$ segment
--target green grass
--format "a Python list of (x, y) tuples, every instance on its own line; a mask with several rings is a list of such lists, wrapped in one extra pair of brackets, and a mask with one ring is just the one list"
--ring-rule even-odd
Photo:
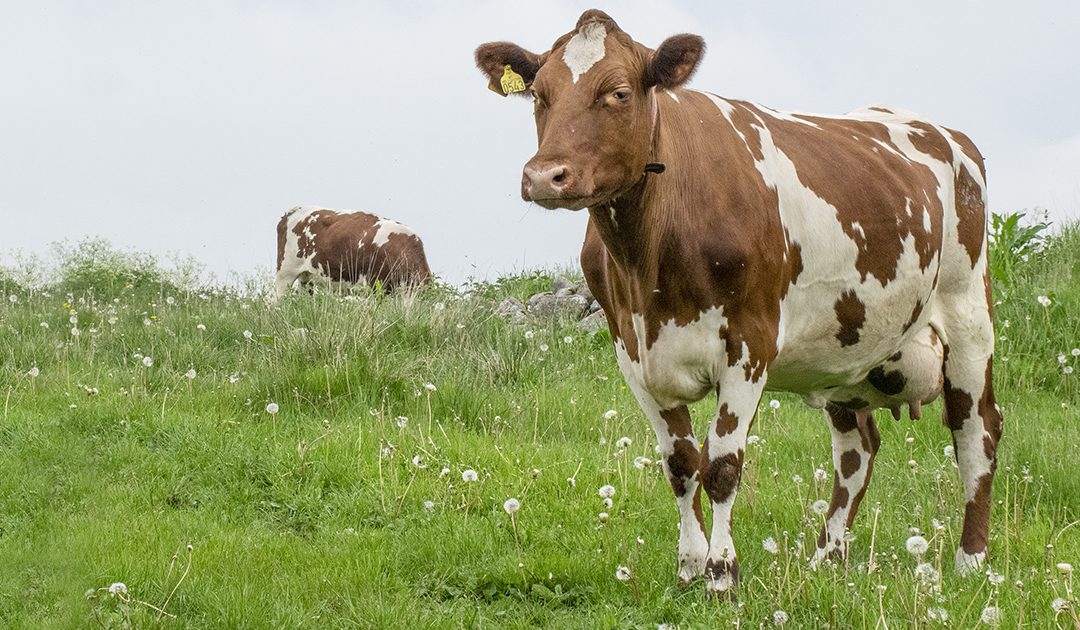
[[(735, 536), (743, 569), (738, 604), (705, 600), (702, 587), (682, 591), (675, 586), (677, 514), (670, 488), (656, 464), (638, 470), (634, 457), (655, 458), (653, 436), (617, 371), (607, 334), (588, 335), (568, 321), (514, 326), (491, 316), (493, 305), (509, 294), (524, 297), (548, 283), (542, 272), (475, 286), (469, 298), (441, 286), (406, 296), (295, 296), (275, 308), (230, 290), (184, 289), (191, 281), (166, 277), (151, 259), (68, 256), (48, 287), (32, 286), (29, 273), (0, 272), (0, 560), (0, 626), (16, 628), (125, 627), (498, 627), (707, 627), (772, 625), (775, 610), (787, 611), (790, 627), (912, 627), (929, 625), (928, 608), (947, 610), (949, 627), (974, 627), (986, 605), (1000, 606), (1003, 627), (1074, 628), (1074, 613), (1054, 614), (1053, 598), (1073, 599), (1071, 577), (1058, 574), (1057, 562), (1080, 564), (1080, 402), (1070, 349), (1080, 346), (1080, 233), (1074, 225), (1051, 237), (1043, 251), (1013, 265), (998, 292), (999, 358), (994, 374), (1006, 421), (992, 511), (991, 566), (1005, 581), (957, 577), (951, 561), (961, 528), (962, 493), (953, 462), (942, 451), (951, 442), (934, 403), (920, 422), (879, 419), (884, 443), (854, 532), (850, 566), (811, 572), (806, 562), (820, 523), (808, 507), (830, 487), (814, 481), (816, 467), (829, 471), (830, 443), (820, 413), (783, 394), (776, 412), (763, 403), (735, 509)], [(916, 527), (932, 542), (927, 560), (940, 569), (940, 583), (920, 586), (905, 543)], [(617, 490), (612, 508), (604, 507), (597, 488), (610, 482)], [(713, 410), (705, 401), (693, 410), (700, 431)], [(512, 521), (501, 506), (511, 496), (523, 505)], [(102, 588), (124, 581), (127, 597), (112, 596)], [(619, 565), (629, 566), (633, 581), (615, 580)], [(779, 542), (778, 555), (762, 549), (767, 536)], [(878, 570), (866, 573), (872, 541)], [(624, 435), (633, 443), (621, 452), (614, 443)], [(479, 480), (465, 483), (461, 473), (471, 468)], [(71, 336), (73, 310), (81, 335)]]

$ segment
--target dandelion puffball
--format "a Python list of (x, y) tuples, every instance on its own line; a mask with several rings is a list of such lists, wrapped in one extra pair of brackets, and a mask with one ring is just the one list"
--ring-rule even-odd
[(518, 499), (514, 498), (509, 498), (503, 503), (503, 508), (508, 514), (512, 516), (521, 509), (521, 505)]
[(274, 402), (269, 402), (266, 407), (266, 412), (272, 415), (277, 414), (279, 410), (279, 405)]
[(909, 553), (916, 556), (920, 556), (926, 553), (929, 548), (929, 543), (923, 536), (915, 535), (908, 538), (906, 542), (906, 547)]
[(477, 472), (472, 469), (467, 469), (462, 472), (462, 478), (464, 482), (475, 482), (478, 478)]
[(611, 484), (607, 484), (599, 488), (598, 493), (601, 498), (609, 499), (615, 495), (616, 490)]
[(621, 565), (617, 567), (615, 575), (619, 581), (629, 581), (632, 577), (632, 575), (629, 568), (625, 566)]

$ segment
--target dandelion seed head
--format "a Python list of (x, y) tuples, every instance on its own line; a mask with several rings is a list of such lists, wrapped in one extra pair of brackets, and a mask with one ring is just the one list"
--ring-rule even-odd
[(439, 477), (441, 478), (446, 476), (447, 475), (451, 472), (450, 468), (446, 467), (443, 467), (440, 471)]
[(27, 375), (32, 378), (37, 378), (40, 374), (40, 369), (35, 366), (28, 370)]
[(399, 429), (403, 429), (407, 427), (409, 421), (408, 417), (404, 416), (399, 416), (395, 418), (396, 424)]
[(989, 569), (986, 573), (987, 578), (989, 583), (994, 586), (998, 586), (1002, 584), (1005, 579), (1003, 575)]
[(573, 341), (573, 337), (568, 335), (564, 336), (563, 340), (564, 344), (571, 344)]
[(605, 507), (609, 509), (613, 507), (613, 500), (609, 497), (607, 498), (603, 498), (602, 501), (605, 506)]
[(609, 514), (606, 512), (600, 512), (598, 515), (598, 520), (602, 523), (606, 522), (609, 518)]
[(533, 330), (528, 330), (524, 332), (524, 336), (526, 340), (533, 339), (533, 338), (535, 334)]
[(108, 588), (109, 594), (120, 595), (126, 595), (128, 592), (128, 590), (125, 583), (121, 582), (113, 582)]
[(144, 356), (142, 359), (142, 363), (144, 367), (149, 368), (153, 366), (154, 362), (153, 358), (149, 356)]
[(435, 508), (434, 502), (430, 500), (423, 501), (423, 507), (425, 511), (429, 512), (433, 512)]
[(432, 383), (429, 382), (424, 384), (423, 388), (429, 392), (436, 392), (437, 390), (436, 386)]
[(279, 406), (276, 402), (271, 402), (267, 404), (265, 409), (268, 414), (274, 415), (279, 412)]
[(462, 472), (462, 478), (464, 482), (468, 483), (477, 481), (478, 477), (477, 472), (472, 469), (467, 469)]
[(1063, 613), (1069, 610), (1070, 606), (1070, 602), (1063, 598), (1059, 597), (1054, 599), (1051, 603), (1052, 610), (1057, 614)]
[(760, 441), (760, 436), (755, 435), (748, 436), (746, 441), (747, 445), (757, 445)]
[(196, 371), (192, 368), (185, 372), (184, 377), (189, 378), (187, 379), (191, 380), (195, 379), (197, 375)]
[(48, 329), (50, 327), (49, 326), (48, 322), (44, 322), (44, 321), (40, 323), (39, 326), (44, 329)]
[(920, 535), (913, 535), (906, 540), (906, 547), (909, 553), (916, 556), (920, 556), (926, 553), (929, 548), (929, 544), (927, 540)]
[(1073, 348), (1070, 352), (1071, 356), (1076, 357), (1080, 357), (1080, 348)]
[(574, 488), (576, 487), (576, 479), (573, 477), (568, 477), (566, 480), (569, 487)]
[(789, 614), (782, 610), (776, 610), (773, 614), (773, 623), (777, 626), (782, 626), (786, 624), (789, 620)]
[(620, 581), (629, 581), (632, 577), (632, 575), (629, 568), (625, 566), (621, 565), (617, 567), (615, 574), (616, 578)]
[(1001, 619), (1000, 610), (995, 606), (987, 606), (982, 611), (980, 615), (980, 621), (985, 624), (991, 627), (996, 627), (1000, 625)]
[(614, 409), (608, 409), (603, 415), (604, 419), (609, 421), (614, 419), (618, 416), (618, 412)]
[(633, 464), (638, 470), (643, 469), (650, 465), (653, 461), (648, 458), (643, 456), (638, 456), (633, 460)]
[(771, 399), (769, 403), (770, 408), (775, 411), (779, 409), (781, 405), (779, 400), (775, 399)]
[(947, 458), (953, 458), (955, 455), (955, 451), (953, 445), (946, 445), (943, 449), (943, 455)]
[(814, 501), (811, 507), (812, 511), (819, 516), (823, 516), (827, 513), (829, 505), (826, 501), (820, 499), (815, 501)]
[(73, 327), (70, 332), (70, 334), (74, 337), (78, 337), (81, 333), (80, 329), (76, 328), (78, 327)]
[(1040, 295), (1036, 297), (1037, 302), (1045, 308), (1050, 306), (1052, 301), (1048, 296), (1044, 295)]
[(200, 323), (196, 325), (196, 329), (202, 332), (206, 331), (206, 327), (204, 323)]
[(245, 339), (252, 339), (253, 335), (253, 333), (249, 330), (244, 330), (242, 334)]
[(629, 447), (632, 442), (630, 438), (626, 436), (623, 436), (616, 441), (616, 447), (620, 449), (624, 449)]
[(1073, 568), (1071, 564), (1063, 562), (1056, 564), (1057, 571), (1065, 576), (1073, 572)]
[(768, 537), (762, 541), (762, 546), (765, 552), (775, 555), (779, 553), (779, 547), (776, 541), (773, 537)]
[(601, 498), (610, 498), (614, 496), (617, 490), (611, 484), (606, 484), (598, 489), (598, 493)]
[(825, 483), (828, 479), (828, 474), (824, 469), (819, 467), (815, 469), (814, 474), (814, 479), (815, 483), (821, 484)]
[(539, 348), (542, 352), (546, 352), (549, 350), (549, 346), (545, 343), (540, 343)]
[(521, 504), (518, 499), (511, 497), (504, 502), (503, 507), (507, 514), (512, 516), (521, 509)]

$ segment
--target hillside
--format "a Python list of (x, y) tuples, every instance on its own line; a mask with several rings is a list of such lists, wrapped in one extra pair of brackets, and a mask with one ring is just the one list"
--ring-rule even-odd
[[(738, 604), (707, 602), (700, 587), (681, 592), (674, 583), (677, 515), (670, 488), (656, 462), (652, 433), (619, 375), (607, 332), (584, 333), (571, 318), (507, 322), (492, 313), (505, 296), (524, 298), (551, 285), (549, 273), (524, 274), (458, 289), (439, 285), (408, 295), (298, 295), (270, 307), (257, 291), (198, 286), (189, 274), (164, 272), (154, 259), (91, 245), (63, 249), (58, 266), (43, 275), (23, 268), (0, 271), (0, 626), (16, 628), (121, 627), (650, 627), (768, 626), (787, 618), (787, 627), (934, 626), (975, 627), (987, 606), (998, 607), (1002, 627), (1078, 627), (1074, 575), (1058, 571), (1058, 562), (1080, 567), (1080, 387), (1080, 228), (1027, 233), (1016, 223), (999, 225), (994, 261), (999, 342), (995, 379), (1005, 418), (991, 527), (992, 576), (959, 579), (951, 565), (962, 516), (962, 492), (936, 402), (919, 421), (879, 419), (883, 445), (855, 530), (850, 566), (811, 572), (806, 562), (822, 519), (810, 506), (830, 495), (830, 442), (820, 414), (792, 396), (767, 394), (756, 422), (733, 519), (743, 572)], [(930, 541), (928, 574), (904, 547), (915, 529)], [(693, 409), (699, 429), (713, 411), (707, 400)], [(607, 483), (616, 489), (609, 508), (597, 491)], [(1059, 598), (1073, 607), (1056, 613), (1051, 602)], [(512, 497), (521, 505), (511, 516), (503, 504)], [(630, 580), (616, 579), (619, 566), (628, 567)]]

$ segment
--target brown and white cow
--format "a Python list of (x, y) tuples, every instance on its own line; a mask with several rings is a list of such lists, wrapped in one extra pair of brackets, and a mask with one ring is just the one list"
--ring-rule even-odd
[[(591, 9), (543, 55), (504, 41), (479, 46), (475, 58), (497, 92), (522, 91), (534, 101), (539, 149), (523, 168), (522, 197), (546, 208), (588, 209), (589, 220), (580, 260), (589, 286), (607, 313), (619, 367), (655, 431), (681, 517), (677, 575), (683, 583), (703, 574), (711, 592), (726, 592), (737, 580), (738, 566), (732, 535), (732, 505), (739, 482), (747, 435), (765, 388), (794, 392), (826, 412), (833, 437), (834, 493), (813, 564), (830, 555), (846, 556), (845, 534), (867, 487), (880, 439), (871, 411), (908, 404), (914, 417), (922, 404), (942, 394), (967, 502), (956, 566), (961, 575), (979, 568), (986, 558), (991, 485), (1003, 420), (991, 384), (993, 333), (987, 259), (984, 160), (967, 136), (892, 108), (872, 107), (837, 117), (788, 113), (683, 87), (705, 52), (702, 37), (685, 34), (668, 38), (655, 51), (636, 42), (605, 14)], [(713, 392), (718, 408), (700, 449), (686, 405)], [(711, 531), (706, 528), (699, 500), (702, 487), (712, 505)]]
[(387, 291), (405, 285), (417, 285), (427, 281), (431, 275), (420, 238), (408, 227), (398, 222), (363, 212), (341, 212), (316, 206), (290, 208), (279, 221), (277, 227), (277, 267), (274, 296), (279, 300), (299, 280), (302, 285), (323, 282), (338, 287), (350, 284), (374, 286), (377, 281)]

